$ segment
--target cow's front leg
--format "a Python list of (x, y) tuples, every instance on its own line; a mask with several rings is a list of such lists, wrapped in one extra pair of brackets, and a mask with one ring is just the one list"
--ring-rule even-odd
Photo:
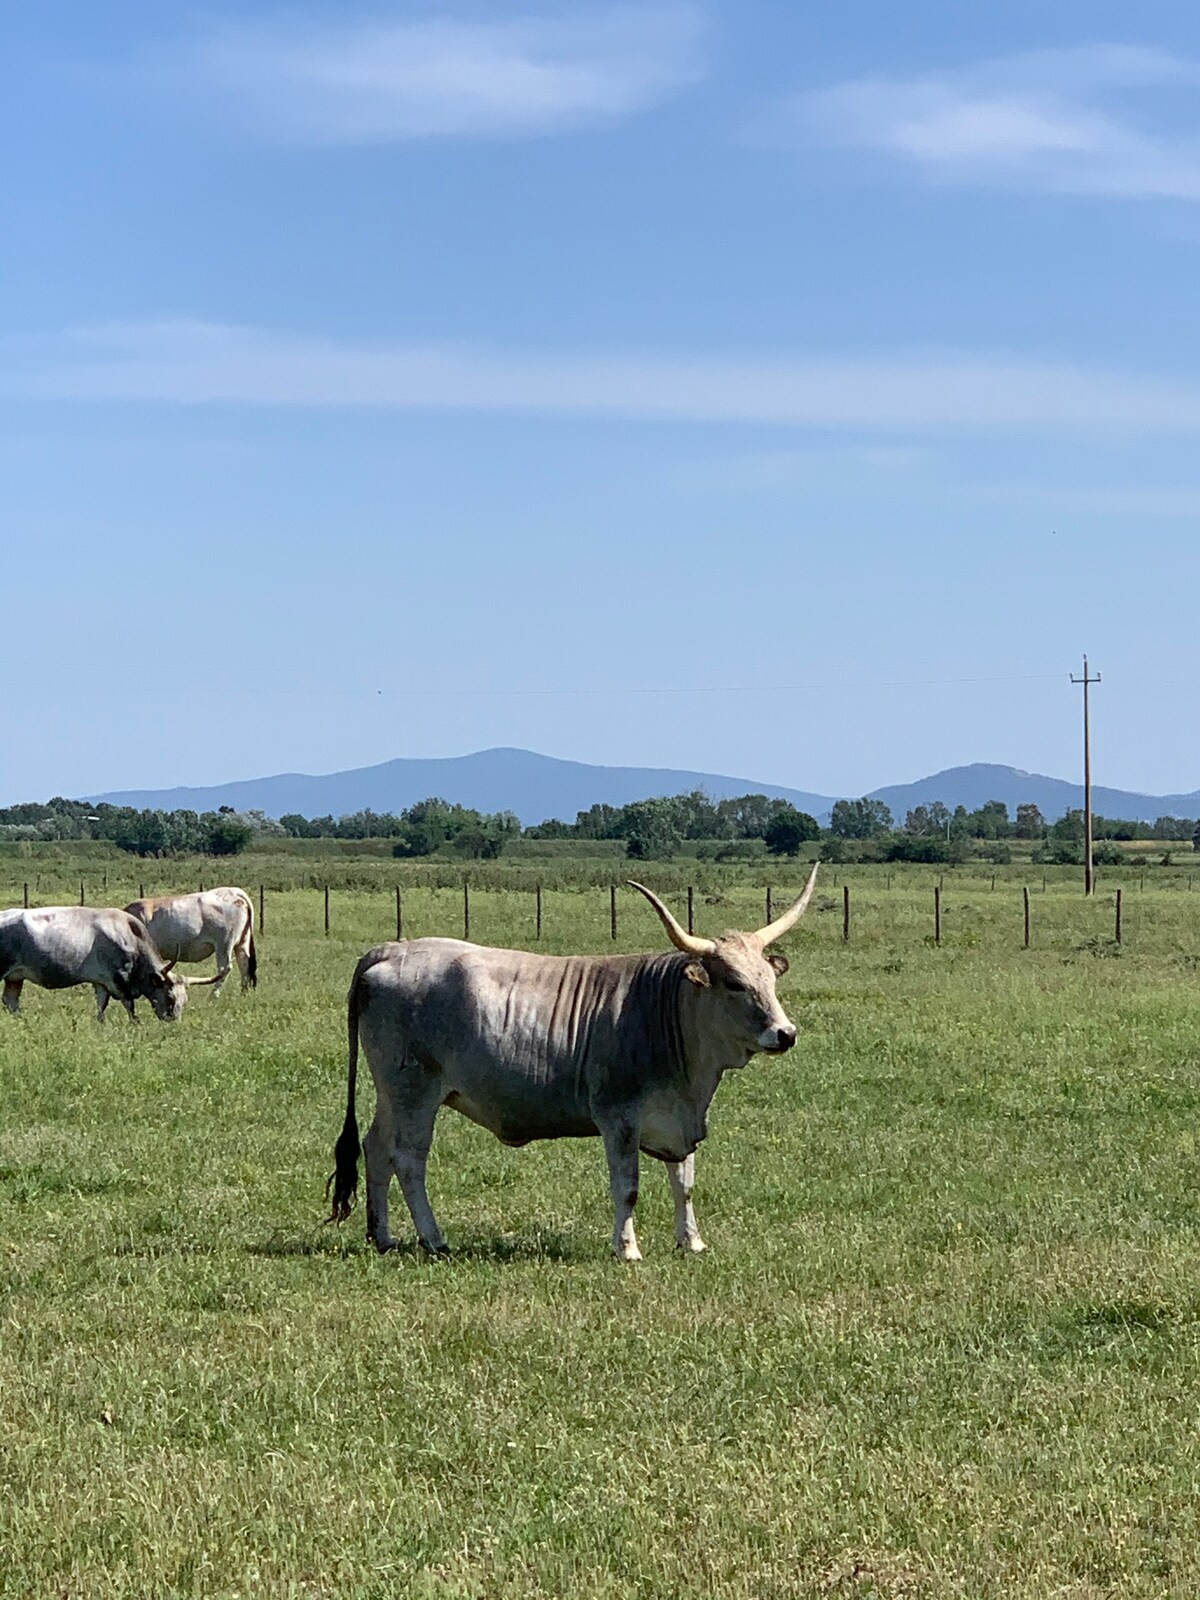
[(102, 985), (94, 985), (97, 991), (98, 1019), (103, 1021), (103, 1012), (107, 1005), (109, 996), (118, 999), (126, 1010), (132, 1022), (137, 1024), (139, 1020), (135, 1010), (135, 995), (130, 986), (133, 970), (127, 966), (114, 971), (111, 978), (111, 987), (105, 986), (105, 997), (102, 1003), (99, 992)]
[(640, 1261), (642, 1257), (638, 1244), (634, 1224), (634, 1214), (638, 1196), (639, 1156), (637, 1131), (627, 1120), (604, 1124), (601, 1130), (609, 1166), (610, 1186), (614, 1208), (613, 1251), (619, 1260), (633, 1262)]
[(687, 1252), (697, 1253), (705, 1250), (706, 1246), (698, 1231), (691, 1198), (694, 1182), (694, 1153), (681, 1162), (666, 1162), (666, 1168), (675, 1205), (675, 1230), (677, 1247)]
[(214, 1001), (218, 998), (225, 983), (229, 976), (232, 969), (232, 963), (229, 950), (218, 954), (216, 975), (213, 981), (212, 996)]
[(3, 989), (3, 1005), (14, 1015), (19, 1014), (20, 1000), (24, 979), (5, 979)]

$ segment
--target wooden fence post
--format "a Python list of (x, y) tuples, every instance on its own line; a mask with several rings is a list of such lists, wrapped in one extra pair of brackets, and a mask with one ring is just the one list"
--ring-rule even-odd
[(765, 925), (769, 925), (773, 920), (773, 914), (772, 891), (768, 885), (765, 895), (765, 904), (766, 920)]
[(1118, 886), (1115, 897), (1115, 941), (1119, 946), (1122, 941), (1122, 890)]
[(324, 932), (327, 937), (330, 931), (330, 892), (328, 884), (324, 885)]
[(79, 902), (80, 906), (85, 906), (85, 890), (82, 878), (80, 881), (80, 897)]
[(146, 899), (145, 888), (144, 883), (139, 886), (139, 899)]
[(258, 921), (260, 934), (265, 926), (265, 898), (264, 885), (260, 883), (259, 896), (259, 916)]
[(851, 907), (850, 888), (848, 884), (843, 886), (843, 942), (848, 942), (850, 938), (851, 914)]
[(395, 890), (396, 934), (397, 941), (403, 940), (403, 911), (401, 887), (397, 883)]
[(1027, 950), (1030, 946), (1031, 934), (1031, 923), (1030, 894), (1027, 884), (1023, 889), (1024, 933), (1024, 946)]
[(940, 883), (934, 890), (935, 924), (935, 943), (940, 946), (942, 931), (942, 917), (941, 913), (942, 891)]
[(543, 888), (540, 882), (536, 885), (536, 938), (540, 941), (542, 937), (543, 921)]
[(687, 892), (687, 930), (690, 935), (694, 934), (694, 890), (692, 886), (689, 886)]
[(614, 883), (610, 888), (610, 938), (615, 941), (618, 936), (617, 897), (616, 887)]
[(464, 940), (470, 941), (470, 909), (469, 886), (468, 880), (464, 879), (463, 888), (463, 900)]
[(28, 882), (25, 882), (23, 888), (23, 900), (24, 908), (28, 909), (29, 905), (29, 887)]

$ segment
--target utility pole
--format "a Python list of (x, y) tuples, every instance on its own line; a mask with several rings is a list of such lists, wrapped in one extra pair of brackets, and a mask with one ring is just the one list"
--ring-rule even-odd
[(1083, 658), (1083, 673), (1081, 678), (1071, 674), (1071, 683), (1083, 686), (1084, 783), (1085, 798), (1084, 815), (1085, 837), (1084, 842), (1085, 864), (1084, 870), (1085, 896), (1091, 896), (1093, 892), (1093, 861), (1091, 772), (1090, 751), (1089, 685), (1101, 682), (1100, 673), (1090, 677), (1086, 653)]

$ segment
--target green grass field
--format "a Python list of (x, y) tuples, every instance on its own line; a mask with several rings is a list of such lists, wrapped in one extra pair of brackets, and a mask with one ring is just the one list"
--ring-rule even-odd
[[(343, 1111), (345, 990), (357, 955), (394, 930), (392, 896), (338, 883), (328, 939), (317, 888), (268, 893), (257, 994), (196, 992), (180, 1025), (94, 1023), (91, 991), (25, 991), (23, 1017), (0, 1016), (0, 1594), (7, 1596), (718, 1597), (805, 1596), (1194, 1596), (1200, 1589), (1200, 1156), (1200, 896), (1125, 878), (1125, 944), (1114, 946), (1111, 894), (1088, 906), (1065, 877), (1034, 893), (1034, 948), (1023, 950), (1019, 880), (946, 875), (944, 945), (932, 946), (932, 871), (896, 878), (852, 869), (854, 924), (847, 946), (831, 870), (805, 925), (783, 943), (793, 965), (779, 990), (802, 1036), (795, 1052), (725, 1079), (697, 1165), (696, 1207), (708, 1255), (676, 1257), (666, 1178), (647, 1162), (638, 1217), (644, 1264), (622, 1267), (609, 1257), (610, 1203), (598, 1140), (508, 1150), (458, 1116), (442, 1113), (429, 1190), (456, 1255), (444, 1263), (367, 1251), (361, 1210), (342, 1231), (322, 1226), (324, 1182)], [(562, 888), (546, 895), (545, 949), (610, 950), (607, 891)], [(532, 895), (477, 888), (471, 916), (481, 942), (532, 943)], [(696, 898), (700, 932), (761, 922), (763, 890), (726, 873)], [(406, 877), (407, 932), (461, 932), (461, 888)], [(664, 936), (649, 906), (623, 891), (618, 949), (661, 948)], [(6, 861), (8, 900), (19, 899), (27, 864)], [(679, 887), (687, 872), (645, 867), (650, 882)], [(222, 874), (256, 886), (253, 865)], [(395, 1231), (412, 1238), (398, 1193)], [(140, 868), (119, 862), (129, 892)]]

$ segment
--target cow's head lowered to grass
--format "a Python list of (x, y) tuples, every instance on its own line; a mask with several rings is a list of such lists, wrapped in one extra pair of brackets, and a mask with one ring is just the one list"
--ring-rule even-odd
[(743, 1052), (747, 1059), (756, 1052), (782, 1054), (795, 1044), (796, 1028), (783, 1011), (776, 994), (776, 979), (788, 970), (787, 958), (766, 948), (789, 930), (805, 912), (814, 890), (818, 868), (815, 864), (802, 895), (791, 907), (765, 927), (753, 932), (728, 932), (715, 939), (702, 938), (686, 932), (662, 901), (644, 885), (630, 881), (652, 904), (676, 948), (692, 957), (685, 969), (685, 977), (707, 997), (703, 1012), (705, 1031)]
[(182, 1015), (188, 996), (187, 984), (184, 978), (173, 973), (175, 962), (163, 962), (146, 937), (147, 950), (139, 948), (131, 974), (130, 989), (133, 995), (146, 998), (160, 1021), (178, 1021)]

